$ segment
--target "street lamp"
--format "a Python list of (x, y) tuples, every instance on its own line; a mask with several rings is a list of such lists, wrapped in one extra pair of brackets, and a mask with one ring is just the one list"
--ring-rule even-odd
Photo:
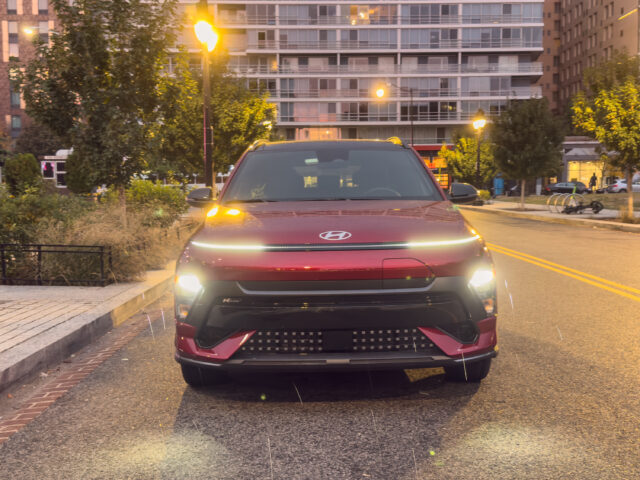
[(214, 188), (213, 177), (212, 149), (213, 145), (211, 128), (209, 123), (210, 111), (210, 62), (209, 53), (213, 51), (218, 40), (218, 35), (213, 28), (210, 21), (207, 0), (200, 0), (197, 9), (199, 20), (195, 23), (194, 28), (197, 39), (202, 43), (203, 98), (204, 164), (205, 185)]
[(473, 127), (476, 131), (477, 135), (477, 146), (476, 171), (476, 185), (479, 189), (480, 183), (480, 147), (482, 130), (486, 124), (486, 119), (484, 116), (484, 111), (481, 109), (479, 109), (472, 123)]
[[(411, 87), (407, 87), (399, 86), (393, 83), (387, 82), (388, 86), (394, 87), (401, 91), (408, 91), (410, 96), (409, 112), (410, 126), (410, 143), (413, 148), (414, 142), (414, 125), (413, 102), (413, 95), (414, 89)], [(377, 88), (375, 93), (378, 98), (384, 98), (387, 94), (384, 87)]]

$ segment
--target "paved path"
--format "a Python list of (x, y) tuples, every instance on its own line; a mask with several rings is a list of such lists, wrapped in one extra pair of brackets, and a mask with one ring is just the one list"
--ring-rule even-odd
[(32, 286), (0, 286), (0, 391), (28, 375), (60, 361), (67, 355), (103, 334), (155, 299), (167, 289), (173, 273), (173, 265), (168, 269), (148, 272), (146, 281), (114, 284), (103, 287)]

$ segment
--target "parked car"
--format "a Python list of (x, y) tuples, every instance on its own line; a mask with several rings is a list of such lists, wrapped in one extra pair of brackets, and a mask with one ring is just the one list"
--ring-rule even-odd
[(178, 262), (175, 279), (176, 355), (186, 382), (195, 387), (220, 381), (227, 372), (253, 370), (366, 370), (444, 367), (447, 377), (463, 381), (479, 381), (488, 374), (492, 358), (497, 355), (496, 318), (496, 281), (491, 257), (482, 240), (451, 203), (472, 201), (476, 191), (465, 184), (453, 184), (448, 198), (415, 150), (396, 141), (342, 141), (258, 143), (243, 154), (217, 200), (209, 204), (205, 222), (189, 241)]
[[(607, 186), (607, 192), (612, 193), (624, 193), (628, 192), (628, 188), (626, 180), (619, 179), (614, 184)], [(640, 192), (640, 180), (637, 180), (632, 183), (632, 192)]]
[(580, 182), (565, 182), (561, 183), (557, 183), (548, 185), (543, 189), (543, 194), (548, 195), (555, 193), (580, 193), (578, 194), (592, 193), (592, 190), (585, 185), (584, 183)]

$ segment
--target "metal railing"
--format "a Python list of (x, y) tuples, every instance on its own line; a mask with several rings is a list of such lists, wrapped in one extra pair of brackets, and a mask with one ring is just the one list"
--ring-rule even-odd
[(267, 26), (280, 25), (335, 25), (339, 26), (346, 25), (354, 26), (373, 25), (420, 25), (461, 24), (465, 25), (488, 24), (516, 24), (543, 23), (543, 19), (537, 16), (511, 15), (419, 15), (371, 15), (363, 18), (359, 16), (347, 15), (337, 15), (310, 17), (303, 18), (295, 16), (279, 15), (248, 15), (243, 11), (233, 14), (223, 10), (218, 13), (217, 22), (221, 25), (263, 25)]
[(336, 74), (433, 74), (482, 73), (537, 73), (542, 74), (543, 70), (542, 62), (531, 62), (530, 63), (508, 64), (490, 64), (480, 65), (458, 64), (428, 65), (424, 64), (418, 65), (414, 64), (396, 65), (284, 65), (275, 68), (265, 65), (237, 65), (228, 67), (234, 72), (240, 75), (263, 75), (304, 74), (325, 74), (329, 75)]
[[(100, 246), (70, 245), (42, 244), (0, 244), (0, 283), (6, 285), (46, 285), (91, 285), (104, 286), (112, 282), (106, 272), (112, 269), (112, 259), (110, 247)], [(72, 261), (77, 262), (83, 262), (82, 270), (87, 272), (88, 278), (66, 278), (62, 272), (54, 272), (48, 275), (42, 273), (51, 262), (43, 257), (50, 255), (57, 256), (75, 256)]]
[(314, 41), (306, 41), (268, 40), (250, 43), (242, 47), (228, 47), (230, 51), (257, 50), (350, 50), (361, 49), (383, 50), (388, 49), (419, 50), (462, 49), (489, 49), (512, 48), (542, 48), (542, 40), (506, 39), (489, 41), (456, 39), (454, 40), (447, 40), (419, 42), (401, 42), (400, 46), (396, 41), (343, 40), (339, 41), (320, 40)]

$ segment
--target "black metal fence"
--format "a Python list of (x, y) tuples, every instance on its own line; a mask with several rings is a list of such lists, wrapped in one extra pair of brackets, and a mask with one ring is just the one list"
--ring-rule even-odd
[(111, 282), (113, 277), (108, 274), (112, 267), (112, 259), (110, 247), (100, 246), (70, 245), (36, 244), (0, 244), (0, 261), (1, 285), (91, 285), (104, 286)]

